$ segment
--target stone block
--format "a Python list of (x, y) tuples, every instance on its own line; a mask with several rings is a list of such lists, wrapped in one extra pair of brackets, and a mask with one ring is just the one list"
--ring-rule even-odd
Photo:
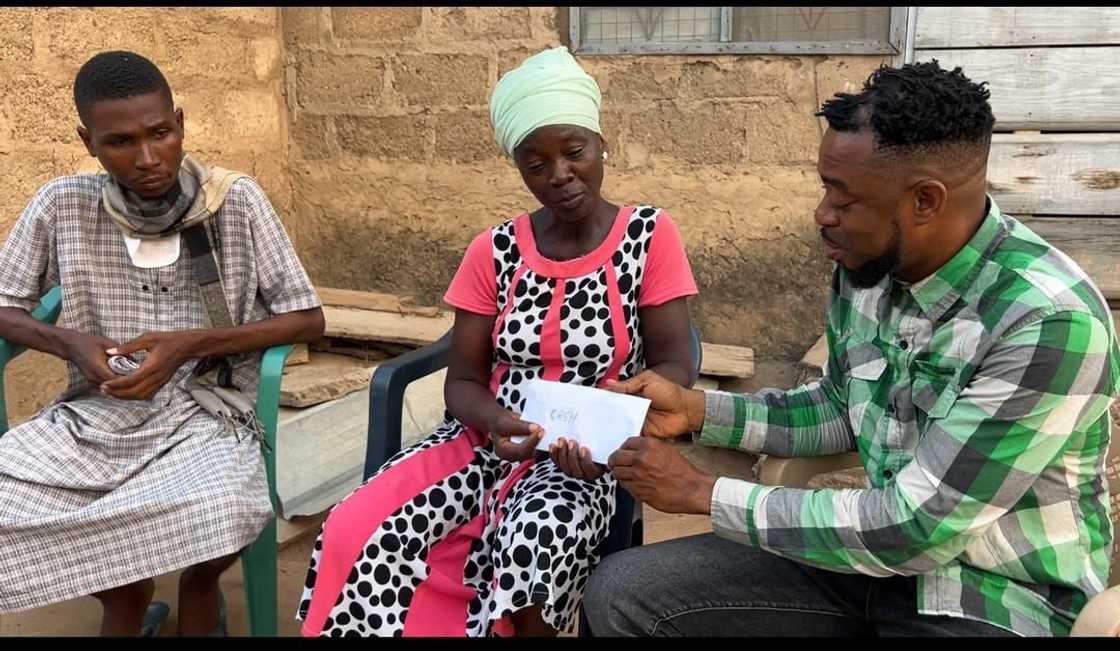
[(4, 34), (0, 41), (0, 62), (6, 63), (10, 62), (15, 63), (30, 61), (33, 56), (33, 49), (34, 45), (32, 27), (34, 10), (27, 8), (6, 8), (0, 10), (0, 34)]
[(739, 56), (735, 57), (719, 57), (689, 61), (683, 64), (680, 71), (681, 95), (692, 98), (734, 98), (768, 96), (785, 96), (791, 78), (796, 80), (795, 86), (809, 92), (812, 87), (812, 70), (797, 58), (775, 59)]
[(332, 157), (339, 148), (335, 136), (333, 120), (330, 116), (322, 116), (303, 112), (298, 119), (290, 124), (290, 139), (298, 148), (299, 157), (308, 160), (322, 160)]
[(281, 121), (284, 117), (284, 110), (280, 97), (275, 93), (267, 91), (249, 90), (233, 90), (222, 93), (220, 118), (226, 130), (224, 142), (231, 144), (238, 143), (253, 147), (260, 151), (279, 145), (281, 134)]
[(55, 78), (31, 73), (0, 78), (0, 113), (10, 132), (10, 141), (29, 144), (70, 143), (79, 141), (76, 131), (79, 120), (73, 101), (72, 86)]
[(490, 88), (488, 81), (489, 62), (483, 56), (444, 54), (398, 55), (393, 65), (395, 90), (414, 106), (454, 106), (487, 104)]
[(532, 36), (532, 21), (529, 7), (439, 7), (430, 9), (431, 15), (431, 30), (440, 40), (453, 41), (527, 39)]
[(265, 37), (252, 40), (249, 44), (249, 53), (251, 57), (254, 74), (258, 80), (269, 80), (279, 77), (281, 70), (281, 45), (280, 40), (274, 37)]
[(676, 57), (630, 57), (616, 63), (612, 60), (609, 64), (597, 59), (589, 59), (584, 63), (588, 72), (599, 82), (603, 95), (603, 102), (619, 110), (638, 106), (647, 101), (668, 100), (689, 96), (681, 90), (681, 66), (675, 62)]
[(498, 57), (498, 69), (497, 73), (499, 79), (506, 73), (520, 65), (528, 57), (540, 51), (545, 48), (537, 48), (517, 47), (499, 52)]
[(487, 159), (499, 158), (503, 156), (494, 140), (488, 111), (458, 111), (453, 113), (443, 113), (430, 117), (435, 133), (434, 155), (436, 159), (462, 163), (471, 163)]
[(296, 88), (298, 104), (303, 108), (320, 105), (369, 106), (377, 102), (383, 88), (384, 66), (381, 60), (369, 56), (316, 52), (298, 52), (296, 58)]
[(119, 49), (126, 43), (128, 50), (143, 55), (162, 67), (169, 63), (164, 42), (167, 18), (172, 18), (173, 14), (167, 15), (164, 21), (155, 20), (160, 10), (143, 8), (98, 8), (52, 8), (35, 15), (34, 27), (36, 42), (44, 47), (48, 58), (55, 58), (60, 66), (56, 69), (59, 75), (72, 79), (78, 68), (93, 55), (101, 51)]
[(166, 45), (167, 55), (166, 62), (157, 62), (175, 89), (175, 81), (187, 76), (201, 76), (226, 80), (248, 80), (254, 78), (254, 57), (248, 40), (235, 35), (227, 35), (180, 33), (169, 29), (166, 35)]
[(632, 113), (625, 117), (628, 141), (642, 144), (654, 155), (673, 159), (695, 165), (736, 165), (746, 160), (752, 145), (747, 139), (748, 119), (743, 111), (727, 105), (696, 105), (685, 111), (675, 104), (665, 102), (656, 104), (653, 108)]
[(421, 25), (422, 7), (333, 7), (330, 11), (334, 36), (338, 39), (347, 39), (377, 41), (398, 41), (407, 40), (415, 36)]
[(318, 7), (282, 7), (281, 12), (281, 22), (284, 41), (288, 47), (306, 45), (319, 45), (322, 41), (323, 29), (321, 29), (320, 18), (324, 8)]
[(37, 190), (53, 176), (53, 154), (49, 151), (24, 148), (17, 151), (0, 153), (0, 245), (5, 241), (10, 228), (16, 221)]
[(429, 130), (428, 118), (422, 115), (381, 117), (339, 116), (335, 120), (339, 145), (343, 151), (358, 156), (416, 161), (425, 160)]
[(307, 407), (339, 398), (359, 390), (368, 385), (371, 369), (376, 365), (353, 357), (328, 353), (313, 353), (309, 363), (285, 368), (281, 382), (280, 404), (287, 407)]

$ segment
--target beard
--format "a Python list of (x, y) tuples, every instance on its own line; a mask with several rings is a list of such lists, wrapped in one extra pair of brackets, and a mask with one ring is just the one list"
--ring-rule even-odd
[(865, 289), (875, 286), (888, 274), (892, 272), (897, 268), (900, 257), (900, 243), (901, 235), (897, 215), (891, 220), (892, 233), (885, 252), (881, 255), (866, 262), (853, 270), (848, 271), (850, 281), (855, 288)]

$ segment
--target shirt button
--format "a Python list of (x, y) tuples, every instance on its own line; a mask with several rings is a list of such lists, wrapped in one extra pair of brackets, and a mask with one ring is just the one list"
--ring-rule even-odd
[(892, 479), (894, 473), (890, 470), (885, 470), (884, 469), (883, 474), (884, 479), (888, 480)]
[(145, 284), (146, 285), (142, 285), (142, 290), (146, 292), (149, 291), (149, 286)]
[(907, 350), (909, 346), (908, 341), (906, 340), (901, 340), (899, 344), (900, 348), (903, 350)]
[(895, 412), (895, 408), (893, 404), (888, 404), (886, 408), (886, 412), (889, 414), (894, 414)]
[(161, 287), (161, 291), (165, 293), (169, 292), (168, 291), (168, 288), (166, 287)]

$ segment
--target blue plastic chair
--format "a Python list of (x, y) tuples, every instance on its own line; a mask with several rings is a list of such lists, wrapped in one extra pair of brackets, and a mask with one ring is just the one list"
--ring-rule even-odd
[[(277, 559), (278, 553), (276, 520), (274, 516), (255, 541), (241, 555), (251, 636), (277, 636)], [(287, 357), (292, 349), (292, 345), (278, 345), (266, 350), (262, 359), (256, 407), (257, 414), (264, 426), (268, 448), (264, 453), (270, 495), (274, 508), (277, 503), (274, 453), (275, 449), (281, 375)], [(23, 352), (24, 348), (0, 338), (0, 437), (8, 430), (8, 423), (4, 396), (3, 371), (7, 363)], [(40, 321), (53, 324), (58, 318), (62, 307), (62, 287), (56, 286), (43, 296), (38, 307), (32, 312), (32, 316)]]
[[(363, 476), (367, 480), (393, 455), (401, 449), (402, 414), (405, 389), (410, 383), (446, 367), (448, 363), (452, 334), (451, 329), (435, 342), (380, 364), (371, 376), (366, 457)], [(608, 534), (599, 547), (600, 559), (612, 553), (643, 544), (644, 526), (641, 509), (637, 508), (634, 498), (620, 485), (616, 492), (616, 510), (610, 522)], [(690, 385), (699, 377), (702, 360), (701, 336), (693, 326), (690, 332), (690, 347), (693, 363)], [(580, 637), (587, 636), (588, 627), (581, 611), (580, 624)]]

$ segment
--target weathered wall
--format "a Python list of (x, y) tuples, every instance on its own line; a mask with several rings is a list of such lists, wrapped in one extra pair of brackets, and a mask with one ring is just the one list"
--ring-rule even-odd
[[(85, 8), (0, 9), (0, 238), (4, 238), (37, 187), (50, 178), (70, 173), (100, 171), (97, 161), (89, 157), (76, 134), (77, 117), (72, 100), (72, 81), (80, 65), (96, 52), (111, 49), (129, 49), (145, 55), (162, 68), (185, 115), (187, 148), (205, 160), (255, 174), (286, 221), (290, 216), (290, 191), (286, 171), (287, 129), (282, 92), (283, 57), (278, 8), (219, 9)], [(61, 388), (64, 366), (59, 360), (31, 352), (17, 360), (6, 374), (10, 414), (15, 421), (27, 417)]]
[[(493, 144), (487, 110), (488, 94), (500, 75), (531, 53), (563, 43), (566, 9), (548, 8), (284, 8), (282, 12), (287, 57), (294, 228), (302, 257), (315, 281), (325, 285), (413, 294), (426, 303), (438, 301), (471, 237), (485, 227), (536, 205), (514, 169)], [(602, 122), (610, 150), (604, 193), (616, 202), (648, 202), (666, 208), (680, 224), (701, 291), (692, 311), (707, 341), (752, 345), (761, 357), (799, 357), (821, 331), (829, 265), (819, 252), (811, 214), (819, 193), (814, 169), (820, 127), (812, 114), (819, 101), (848, 83), (859, 84), (882, 59), (878, 57), (622, 56), (581, 58), (581, 63), (598, 81), (604, 94)]]
[[(511, 163), (499, 156), (488, 122), (487, 99), (499, 76), (530, 54), (564, 42), (566, 9), (543, 7), (404, 8), (102, 9), (0, 9), (0, 237), (6, 233), (35, 188), (53, 175), (98, 169), (77, 141), (70, 86), (78, 66), (94, 52), (112, 48), (133, 49), (153, 59), (165, 71), (186, 114), (188, 146), (206, 159), (253, 173), (268, 191), (314, 280), (323, 285), (411, 294), (428, 303), (438, 302), (469, 239), (481, 229), (535, 205)], [(696, 320), (708, 341), (752, 345), (761, 358), (797, 358), (812, 342), (821, 329), (828, 265), (818, 250), (810, 212), (819, 194), (813, 166), (821, 126), (811, 114), (820, 101), (847, 83), (858, 84), (882, 60), (878, 57), (641, 56), (581, 58), (604, 92), (603, 124), (611, 152), (604, 193), (616, 202), (649, 202), (666, 208), (680, 224), (702, 294), (693, 304)], [(62, 364), (29, 354), (8, 371), (13, 416), (25, 417), (57, 390)]]

